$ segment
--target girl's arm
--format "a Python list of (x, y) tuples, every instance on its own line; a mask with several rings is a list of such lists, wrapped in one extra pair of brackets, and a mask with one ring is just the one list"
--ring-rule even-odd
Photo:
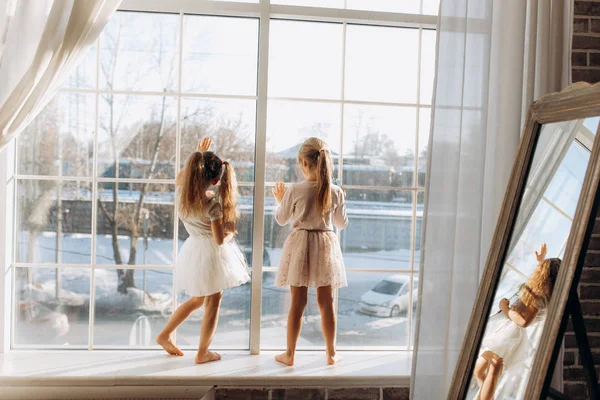
[(273, 193), (278, 204), (278, 207), (275, 216), (276, 221), (279, 225), (283, 226), (287, 224), (292, 217), (294, 208), (294, 204), (292, 196), (292, 190), (293, 186), (286, 190), (284, 182), (278, 182), (273, 190)]
[(214, 239), (218, 246), (224, 243), (229, 241), (233, 236), (233, 234), (225, 232), (224, 226), (223, 226), (222, 218), (220, 219), (211, 221), (211, 228)]
[(345, 229), (348, 224), (348, 220), (346, 208), (345, 199), (346, 195), (344, 190), (340, 188), (338, 196), (340, 196), (340, 201), (334, 211), (333, 216), (333, 222), (334, 226), (340, 229)]
[(527, 306), (523, 305), (522, 307), (522, 311), (517, 311), (509, 306), (507, 299), (503, 299), (500, 303), (500, 307), (504, 314), (516, 324), (523, 328), (529, 327), (535, 319), (539, 311), (537, 308), (531, 305)]

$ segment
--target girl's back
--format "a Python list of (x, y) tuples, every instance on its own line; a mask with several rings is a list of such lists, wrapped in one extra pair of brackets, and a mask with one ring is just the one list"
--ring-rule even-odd
[(295, 229), (305, 230), (332, 231), (334, 226), (342, 229), (346, 227), (348, 223), (346, 212), (345, 199), (344, 193), (340, 187), (335, 185), (331, 185), (332, 203), (331, 210), (323, 215), (318, 206), (317, 193), (317, 182), (309, 181), (305, 181), (291, 185), (286, 192), (276, 215), (277, 222), (281, 225), (287, 224), (292, 218), (292, 227)]

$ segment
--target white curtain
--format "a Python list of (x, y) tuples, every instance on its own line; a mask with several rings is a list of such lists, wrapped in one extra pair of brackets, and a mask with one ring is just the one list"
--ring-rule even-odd
[(0, 0), (0, 153), (8, 142), (22, 131), (48, 103), (100, 33), (119, 4), (119, 0)]
[(425, 213), (415, 351), (413, 358), (411, 399), (442, 399), (446, 397), (473, 305), (479, 282), (515, 156), (525, 115), (531, 101), (546, 93), (559, 90), (568, 84), (570, 73), (571, 1), (546, 0), (542, 1), (441, 0), (438, 33), (436, 81), (429, 148), (427, 195)]

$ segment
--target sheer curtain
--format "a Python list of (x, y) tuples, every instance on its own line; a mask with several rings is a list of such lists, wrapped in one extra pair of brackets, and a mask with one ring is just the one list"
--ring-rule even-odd
[(437, 75), (429, 147), (428, 178), (422, 250), (417, 328), (413, 361), (411, 399), (441, 399), (446, 397), (468, 322), (517, 147), (525, 114), (531, 101), (546, 93), (559, 90), (568, 83), (570, 67), (570, 36), (571, 1), (539, 1), (441, 0), (438, 26)]
[(98, 36), (121, 1), (119, 0), (0, 0), (0, 151), (2, 151), (9, 141), (23, 130), (47, 104)]

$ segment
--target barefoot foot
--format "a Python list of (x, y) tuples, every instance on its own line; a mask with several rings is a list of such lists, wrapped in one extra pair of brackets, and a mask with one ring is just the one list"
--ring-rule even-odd
[(183, 356), (184, 354), (172, 341), (170, 337), (171, 336), (160, 334), (156, 339), (156, 343), (160, 345), (167, 353), (172, 355)]
[(215, 352), (207, 351), (205, 352), (198, 352), (195, 358), (195, 363), (198, 364), (203, 364), (205, 363), (217, 361), (221, 359), (221, 355)]
[(342, 357), (339, 355), (335, 354), (332, 356), (331, 357), (328, 353), (327, 355), (327, 361), (328, 365), (334, 365), (338, 363), (342, 360)]
[(283, 353), (281, 354), (276, 356), (275, 358), (277, 362), (284, 364), (288, 366), (293, 366), (294, 364), (294, 356), (290, 355), (287, 353)]

